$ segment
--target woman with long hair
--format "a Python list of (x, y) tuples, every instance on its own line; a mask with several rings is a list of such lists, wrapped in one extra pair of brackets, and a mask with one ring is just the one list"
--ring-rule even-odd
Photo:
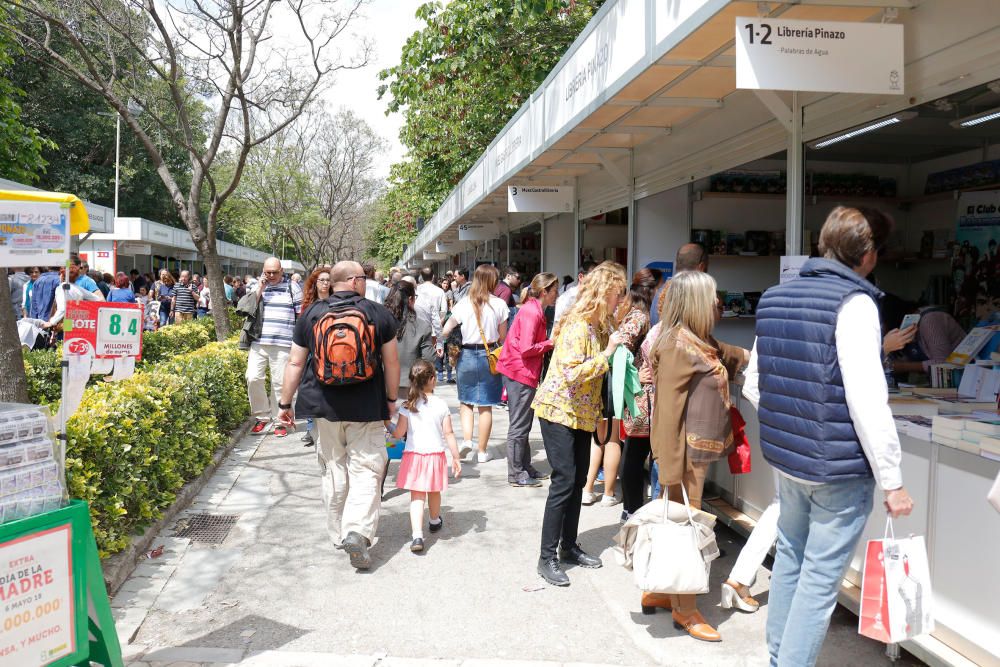
[(160, 327), (166, 326), (171, 320), (173, 315), (171, 311), (172, 299), (176, 292), (175, 279), (167, 269), (163, 269), (160, 273), (160, 279), (156, 284), (154, 297), (159, 301), (160, 305), (159, 313)]
[[(649, 329), (652, 294), (662, 274), (659, 270), (644, 268), (636, 273), (623, 303), (619, 306), (616, 321), (616, 329), (624, 335), (622, 343), (635, 355)], [(603, 466), (603, 496), (600, 500), (600, 504), (607, 507), (617, 505), (619, 501), (615, 493), (618, 472), (623, 450), (620, 433), (620, 420), (604, 420), (599, 427), (600, 436), (607, 441), (602, 446), (592, 442), (590, 466), (582, 500), (582, 504), (589, 505), (598, 501), (599, 496), (592, 490)], [(610, 429), (609, 435), (605, 429)]]
[(591, 270), (577, 294), (576, 301), (568, 314), (561, 318), (553, 331), (554, 349), (547, 375), (537, 391), (532, 407), (539, 418), (545, 451), (552, 470), (550, 487), (543, 518), (540, 554), (537, 571), (551, 585), (567, 586), (570, 582), (560, 566), (561, 561), (588, 568), (601, 568), (601, 560), (584, 552), (576, 542), (584, 483), (586, 479), (591, 436), (598, 424), (602, 410), (601, 382), (609, 369), (610, 359), (621, 342), (621, 335), (613, 332), (614, 314), (625, 291), (626, 277), (621, 265), (608, 261)]
[(507, 393), (509, 421), (507, 442), (508, 482), (511, 486), (522, 487), (540, 486), (540, 480), (548, 477), (531, 466), (531, 452), (528, 438), (535, 415), (531, 407), (540, 378), (544, 355), (552, 349), (553, 344), (547, 335), (544, 309), (554, 304), (558, 294), (558, 277), (550, 272), (536, 275), (528, 288), (528, 294), (510, 328), (497, 367)]
[(410, 369), (418, 359), (422, 359), (433, 364), (435, 359), (433, 334), (429, 323), (418, 318), (414, 309), (416, 296), (414, 286), (407, 282), (401, 282), (391, 287), (384, 304), (396, 319), (398, 326), (396, 335), (400, 369), (400, 384), (397, 396), (404, 397), (408, 395), (410, 384)]
[[(622, 519), (625, 520), (645, 503), (645, 489), (644, 466), (650, 454), (649, 433), (649, 409), (652, 398), (652, 382), (643, 385), (643, 393), (636, 401), (636, 415), (629, 414), (627, 409), (623, 419), (626, 435), (620, 474), (623, 506)], [(642, 369), (650, 348), (644, 344), (650, 336), (651, 309), (654, 295), (662, 275), (660, 270), (645, 268), (635, 273), (626, 299), (619, 311), (618, 331), (623, 335), (623, 344), (634, 354), (636, 367)], [(605, 479), (607, 479), (609, 465), (605, 463)]]
[[(670, 280), (661, 317), (662, 329), (652, 349), (651, 359), (655, 382), (655, 399), (651, 429), (652, 453), (658, 464), (660, 484), (666, 489), (670, 501), (684, 502), (684, 492), (692, 508), (700, 509), (705, 478), (710, 464), (729, 455), (734, 448), (731, 415), (730, 381), (749, 358), (749, 351), (719, 342), (712, 336), (717, 314), (716, 282), (708, 273), (685, 270)], [(653, 613), (657, 607), (671, 609), (675, 626), (686, 630), (694, 638), (705, 641), (721, 641), (721, 636), (702, 616), (697, 607), (695, 595), (666, 595), (645, 593), (642, 597), (643, 613)]]
[(492, 458), (487, 448), (492, 426), (492, 406), (500, 404), (502, 388), (501, 376), (490, 373), (486, 346), (491, 350), (502, 343), (507, 329), (508, 309), (506, 303), (492, 295), (498, 281), (498, 270), (491, 265), (483, 264), (476, 268), (468, 295), (455, 305), (441, 335), (446, 340), (453, 329), (461, 327), (462, 347), (457, 366), (457, 380), (463, 441), (460, 452), (463, 457), (472, 456), (473, 408), (478, 409), (479, 417), (477, 460), (482, 464)]
[[(330, 272), (331, 266), (321, 265), (311, 272), (304, 283), (302, 308), (300, 312), (303, 316), (310, 306), (319, 301), (325, 301), (332, 294), (332, 285)], [(301, 439), (305, 447), (310, 447), (316, 445), (312, 433), (315, 422), (309, 417), (306, 421), (306, 430)]]

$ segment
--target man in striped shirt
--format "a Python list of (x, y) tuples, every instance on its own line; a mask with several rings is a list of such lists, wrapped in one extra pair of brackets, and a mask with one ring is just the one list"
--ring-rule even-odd
[[(279, 259), (273, 257), (265, 260), (263, 274), (256, 287), (262, 302), (260, 313), (262, 324), (260, 339), (251, 344), (246, 375), (251, 412), (258, 419), (251, 432), (257, 435), (264, 434), (268, 426), (277, 415), (285, 366), (289, 355), (295, 323), (302, 306), (303, 294), (300, 285), (284, 277)], [(287, 428), (280, 424), (275, 426), (274, 433), (277, 437), (286, 437)], [(270, 369), (272, 397), (265, 388), (267, 369)]]
[(185, 270), (181, 272), (179, 279), (179, 283), (176, 285), (172, 299), (171, 310), (177, 323), (194, 319), (197, 302), (199, 297), (194, 290), (190, 280), (190, 272)]

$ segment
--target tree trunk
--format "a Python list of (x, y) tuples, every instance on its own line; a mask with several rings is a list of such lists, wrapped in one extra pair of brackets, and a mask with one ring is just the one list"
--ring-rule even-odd
[(210, 293), (212, 309), (211, 313), (216, 327), (217, 340), (221, 342), (227, 339), (230, 334), (228, 315), (228, 309), (229, 303), (225, 296), (224, 282), (221, 261), (215, 248), (206, 242), (203, 249), (199, 249), (203, 256)]
[(9, 280), (6, 269), (0, 267), (0, 379), (0, 402), (29, 403), (27, 381), (19, 336), (10, 296)]

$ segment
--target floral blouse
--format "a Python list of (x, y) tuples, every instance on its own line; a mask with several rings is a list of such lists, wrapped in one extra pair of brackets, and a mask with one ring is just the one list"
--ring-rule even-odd
[(609, 363), (603, 352), (604, 347), (593, 326), (586, 321), (578, 320), (563, 326), (556, 341), (548, 372), (538, 389), (532, 407), (539, 418), (575, 429), (595, 431), (602, 413), (602, 380), (609, 368)]
[(639, 347), (642, 343), (650, 327), (650, 318), (648, 314), (639, 308), (634, 308), (625, 315), (619, 326), (618, 332), (623, 338), (623, 344), (634, 356), (638, 356), (639, 351)]

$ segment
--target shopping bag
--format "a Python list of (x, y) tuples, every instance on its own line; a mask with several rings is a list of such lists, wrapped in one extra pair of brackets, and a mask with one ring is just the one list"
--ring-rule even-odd
[(924, 539), (921, 535), (896, 540), (893, 532), (891, 516), (887, 522), (885, 539), (868, 541), (863, 569), (859, 629), (859, 634), (887, 643), (895, 643), (934, 631), (933, 605), (929, 570)]
[(685, 520), (673, 522), (668, 515), (669, 501), (663, 500), (664, 514), (661, 523), (649, 523), (641, 526), (633, 548), (632, 561), (634, 580), (639, 589), (646, 592), (681, 594), (699, 594), (708, 592), (711, 561), (718, 555), (713, 528), (694, 519), (685, 490), (684, 494)]
[(729, 467), (732, 475), (743, 474), (751, 472), (751, 450), (749, 441), (745, 433), (745, 421), (736, 406), (731, 406), (730, 410), (735, 448), (728, 458)]

